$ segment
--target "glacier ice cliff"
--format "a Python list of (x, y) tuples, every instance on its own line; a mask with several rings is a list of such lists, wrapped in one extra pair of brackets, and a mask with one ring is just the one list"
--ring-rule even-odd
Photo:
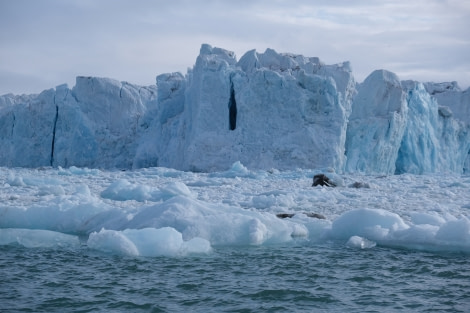
[(281, 53), (268, 49), (263, 53), (248, 51), (238, 61), (233, 52), (203, 44), (194, 66), (187, 74), (169, 73), (158, 75), (154, 86), (139, 86), (107, 78), (77, 77), (75, 87), (61, 85), (37, 95), (0, 95), (0, 165), (9, 167), (70, 166), (125, 169), (158, 166), (195, 171), (214, 171), (227, 169), (237, 161), (252, 169), (334, 168), (338, 172), (359, 172), (369, 174), (383, 174), (449, 172), (459, 173), (470, 172), (470, 88), (462, 92), (456, 83), (423, 83), (412, 81), (402, 81), (393, 73), (383, 70), (374, 71), (361, 83), (356, 84), (349, 61), (328, 66), (315, 57)]
[(408, 113), (408, 108), (404, 93), (401, 87), (401, 83), (396, 75), (390, 72), (382, 70), (376, 70), (367, 77), (363, 83), (359, 86), (358, 91), (349, 120), (347, 131), (346, 151), (347, 157), (346, 171), (351, 172), (382, 173), (393, 173), (395, 169), (395, 164), (407, 121)]

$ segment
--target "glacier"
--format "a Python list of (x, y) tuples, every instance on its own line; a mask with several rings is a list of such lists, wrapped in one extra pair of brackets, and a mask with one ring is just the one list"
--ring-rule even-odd
[(266, 50), (263, 54), (251, 49), (238, 60), (233, 52), (203, 43), (194, 66), (184, 75), (180, 73), (166, 73), (156, 76), (156, 85), (140, 86), (107, 78), (77, 77), (75, 86), (60, 85), (36, 95), (19, 95), (7, 94), (0, 97), (0, 166), (15, 167), (80, 167), (118, 169), (133, 169), (149, 167), (165, 167), (196, 172), (212, 172), (226, 170), (238, 161), (249, 169), (265, 169), (328, 168), (340, 173), (388, 174), (464, 173), (470, 172), (470, 88), (462, 91), (457, 83), (424, 83), (413, 81), (401, 81), (396, 74), (383, 70), (375, 70), (361, 83), (355, 82), (350, 62), (326, 65), (318, 58)]

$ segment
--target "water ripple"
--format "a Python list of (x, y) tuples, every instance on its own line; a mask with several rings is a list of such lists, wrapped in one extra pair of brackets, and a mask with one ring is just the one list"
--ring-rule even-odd
[(378, 247), (367, 250), (348, 249), (341, 244), (332, 242), (321, 245), (302, 244), (285, 246), (225, 248), (220, 246), (210, 256), (178, 258), (133, 258), (105, 255), (85, 249), (76, 250), (28, 249), (17, 246), (0, 246), (0, 272), (2, 279), (0, 286), (0, 312), (58, 312), (71, 311), (90, 312), (101, 311), (124, 312), (257, 312), (261, 311), (284, 312), (300, 312), (316, 310), (338, 312), (347, 310), (351, 312), (378, 311), (423, 311), (432, 310), (458, 312), (465, 312), (470, 306), (468, 295), (470, 288), (470, 261), (466, 255), (443, 255)]

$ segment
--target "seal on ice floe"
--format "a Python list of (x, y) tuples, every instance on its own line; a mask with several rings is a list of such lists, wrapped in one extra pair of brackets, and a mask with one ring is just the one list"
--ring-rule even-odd
[(309, 212), (311, 213), (303, 213), (309, 217), (314, 218), (321, 219), (325, 219), (327, 218), (323, 215), (318, 213)]
[(370, 185), (367, 183), (359, 182), (355, 182), (351, 184), (348, 186), (351, 188), (370, 188)]
[[(309, 217), (314, 218), (321, 219), (325, 219), (327, 218), (323, 215), (318, 213), (308, 212), (306, 212), (302, 213)], [(296, 214), (294, 213), (280, 213), (276, 214), (277, 217), (283, 219), (287, 218), (291, 218)]]
[(277, 217), (282, 219), (287, 218), (291, 218), (296, 214), (292, 213), (280, 213), (276, 214)]
[(320, 185), (321, 186), (336, 187), (336, 183), (335, 185), (325, 174), (315, 174), (313, 178), (313, 182), (312, 187)]

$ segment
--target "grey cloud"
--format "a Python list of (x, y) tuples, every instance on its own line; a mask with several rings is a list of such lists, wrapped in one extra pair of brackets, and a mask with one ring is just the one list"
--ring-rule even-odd
[[(319, 57), (327, 63), (351, 60), (357, 80), (362, 81), (373, 69), (384, 68), (397, 72), (399, 76), (416, 74), (417, 79), (423, 77), (423, 73), (430, 73), (426, 80), (438, 81), (454, 74), (454, 80), (465, 81), (470, 63), (469, 38), (466, 32), (470, 27), (470, 7), (460, 1), (379, 1), (285, 1), (280, 0), (204, 1), (177, 0), (173, 1), (132, 0), (78, 0), (72, 1), (52, 0), (32, 1), (2, 1), (0, 9), (0, 40), (5, 48), (0, 53), (0, 71), (4, 73), (3, 81), (11, 75), (11, 83), (0, 83), (0, 94), (15, 90), (34, 91), (39, 85), (59, 80), (71, 83), (77, 75), (107, 76), (140, 84), (153, 84), (156, 74), (172, 71), (184, 71), (194, 64), (201, 43), (207, 43), (234, 51), (239, 57), (248, 50), (255, 48), (262, 51), (269, 47), (281, 52), (290, 52)], [(31, 78), (23, 80), (13, 80), (14, 72)], [(33, 83), (34, 77), (46, 77)], [(44, 90), (55, 85), (43, 85)], [(23, 85), (13, 88), (14, 82)], [(446, 69), (449, 73), (441, 74)]]

